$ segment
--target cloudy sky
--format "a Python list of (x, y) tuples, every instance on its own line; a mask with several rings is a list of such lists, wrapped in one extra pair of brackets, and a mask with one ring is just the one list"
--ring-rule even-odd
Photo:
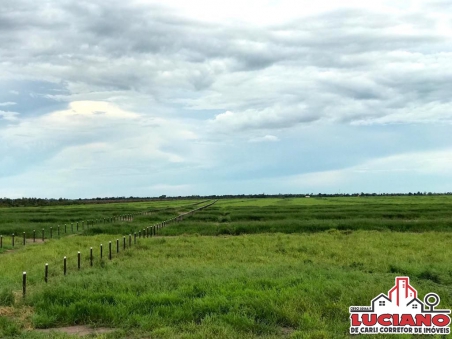
[(191, 0), (139, 1), (69, 0), (2, 0), (0, 11), (0, 197), (67, 197), (186, 195), (199, 194), (296, 193), (452, 191), (452, 2), (448, 0), (417, 1), (307, 0)]

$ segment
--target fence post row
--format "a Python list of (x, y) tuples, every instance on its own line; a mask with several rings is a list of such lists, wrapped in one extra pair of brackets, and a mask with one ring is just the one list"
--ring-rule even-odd
[[(204, 209), (214, 204), (216, 200), (210, 204), (193, 210), (173, 218), (161, 222), (157, 224), (138, 231), (139, 238), (151, 237), (156, 235), (157, 230), (166, 226), (173, 222), (182, 220), (185, 216), (192, 215), (195, 211)], [(113, 217), (109, 219), (103, 219), (104, 223), (119, 219), (132, 221), (134, 214), (125, 215), (117, 217)], [(23, 298), (26, 294), (26, 282), (27, 284), (26, 272), (23, 272)], [(63, 270), (65, 277), (67, 273), (67, 258), (65, 255), (63, 261)], [(81, 268), (81, 253), (79, 250), (77, 256), (77, 265), (79, 271)], [(47, 284), (48, 281), (48, 262), (45, 265), (44, 279)], [(90, 266), (93, 266), (93, 248), (90, 246)], [(109, 259), (112, 260), (112, 244), (109, 240)], [(100, 258), (103, 259), (103, 245), (100, 243)], [(3, 236), (0, 234), (0, 248), (3, 248)], [(119, 254), (119, 239), (116, 239), (116, 250)], [(26, 232), (23, 232), (23, 244), (26, 245)], [(123, 236), (123, 248), (126, 249), (126, 236)], [(95, 222), (87, 220), (86, 222), (87, 228)], [(36, 242), (36, 230), (33, 230), (33, 242)], [(134, 244), (137, 244), (137, 232), (134, 232)], [(129, 234), (129, 247), (131, 247), (132, 241), (132, 234)], [(44, 243), (45, 235), (45, 231), (43, 227), (42, 232), (42, 240)], [(53, 228), (51, 225), (50, 230), (50, 238), (53, 238)], [(14, 241), (15, 235), (13, 232), (12, 237), (12, 245), (14, 248)], [(138, 215), (148, 215), (150, 212), (142, 212)], [(60, 227), (58, 224), (57, 231), (60, 236)], [(84, 230), (84, 221), (80, 222)], [(77, 221), (76, 226), (79, 231), (79, 224)], [(65, 223), (65, 233), (67, 233), (67, 226)], [(73, 223), (71, 223), (71, 229), (73, 233)]]

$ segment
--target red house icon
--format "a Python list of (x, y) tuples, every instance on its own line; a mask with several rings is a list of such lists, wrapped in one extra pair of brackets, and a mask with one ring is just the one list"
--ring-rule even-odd
[(388, 295), (389, 299), (393, 302), (398, 306), (406, 306), (408, 302), (417, 297), (417, 291), (409, 283), (409, 277), (397, 277), (395, 286), (390, 290), (389, 289)]

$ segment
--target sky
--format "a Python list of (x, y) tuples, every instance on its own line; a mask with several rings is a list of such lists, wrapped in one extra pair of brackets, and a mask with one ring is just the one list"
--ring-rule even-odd
[(452, 2), (448, 0), (417, 1), (307, 0), (190, 0), (135, 0), (131, 1), (79, 0), (2, 0), (0, 11), (0, 197), (84, 198), (122, 196), (169, 196), (238, 194), (452, 192)]

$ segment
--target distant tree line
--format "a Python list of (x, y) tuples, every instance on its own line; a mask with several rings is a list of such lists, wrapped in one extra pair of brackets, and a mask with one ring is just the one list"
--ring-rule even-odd
[(69, 199), (61, 198), (57, 199), (37, 198), (20, 198), (16, 199), (4, 198), (0, 198), (0, 207), (19, 207), (48, 206), (69, 205), (92, 204), (130, 202), (137, 202), (171, 200), (204, 199), (224, 199), (247, 198), (291, 198), (308, 197), (317, 198), (340, 197), (361, 197), (384, 196), (425, 196), (452, 195), (452, 192), (439, 193), (433, 192), (420, 192), (398, 193), (342, 193), (328, 194), (322, 193), (284, 194), (252, 194), (230, 195), (209, 195), (203, 196), (199, 195), (183, 196), (169, 196), (163, 195), (156, 197), (105, 197), (101, 197), (86, 199)]

